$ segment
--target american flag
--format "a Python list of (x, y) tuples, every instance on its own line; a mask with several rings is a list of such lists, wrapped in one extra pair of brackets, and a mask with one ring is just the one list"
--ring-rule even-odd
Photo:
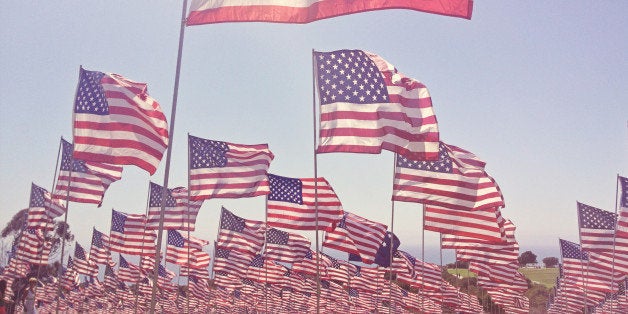
[[(615, 230), (617, 219), (617, 215), (613, 213), (578, 202), (577, 204), (580, 239), (582, 249), (588, 252), (607, 252), (612, 251), (614, 246)], [(628, 240), (625, 244), (627, 250), (628, 248)]]
[(79, 276), (77, 272), (75, 271), (74, 264), (72, 257), (68, 257), (68, 261), (67, 266), (60, 280), (60, 283), (63, 288), (67, 290), (71, 290), (75, 288), (79, 283)]
[(306, 254), (310, 251), (310, 247), (311, 243), (309, 239), (297, 234), (284, 231), (273, 228), (269, 228), (267, 232), (265, 251), (265, 255), (267, 259), (273, 260), (281, 262), (292, 263), (298, 262), (304, 259)]
[(190, 188), (192, 199), (225, 198), (234, 198), (251, 197), (269, 194), (267, 172), (274, 155), (269, 149), (267, 144), (245, 145), (205, 139), (189, 135), (190, 173)]
[(31, 189), (30, 202), (29, 209), (34, 209), (34, 208), (38, 211), (44, 210), (47, 215), (52, 219), (60, 216), (66, 212), (66, 208), (65, 202), (61, 201), (58, 197), (53, 197), (47, 190), (36, 185), (32, 182)]
[[(305, 255), (303, 260), (299, 262), (295, 262), (292, 266), (292, 271), (306, 275), (315, 276), (317, 272), (316, 261), (316, 253), (310, 249)], [(320, 269), (321, 273), (324, 272), (324, 268), (321, 263)]]
[(145, 229), (146, 216), (142, 214), (134, 214), (132, 215), (112, 210), (112, 215), (110, 237), (110, 251), (132, 255), (149, 256), (155, 256), (156, 251), (155, 246), (156, 235), (154, 231)]
[(89, 276), (98, 276), (98, 265), (91, 261), (88, 257), (83, 247), (77, 242), (75, 245), (74, 258), (74, 263), (75, 269), (78, 273), (83, 274)]
[(267, 215), (268, 225), (272, 227), (302, 230), (316, 230), (316, 206), (318, 206), (318, 228), (327, 231), (333, 230), (334, 226), (342, 219), (343, 212), (341, 203), (336, 194), (325, 178), (319, 177), (315, 182), (315, 178), (291, 178), (268, 174), (271, 192), (268, 196), (267, 205)]
[(519, 264), (515, 262), (508, 264), (498, 264), (479, 262), (470, 262), (469, 265), (469, 271), (475, 273), (479, 276), (487, 277), (494, 281), (509, 282), (513, 281), (517, 272), (519, 268)]
[(326, 232), (323, 246), (341, 251), (355, 254), (360, 256), (363, 263), (369, 264), (373, 263), (376, 254), (384, 239), (386, 234), (387, 226), (383, 224), (373, 221), (349, 212), (344, 212), (343, 217), (334, 230)]
[(109, 248), (109, 237), (101, 232), (93, 228), (92, 242), (90, 249), (90, 259), (97, 264), (109, 265), (113, 266), (114, 265)]
[(251, 261), (246, 271), (246, 278), (259, 282), (264, 282), (268, 284), (278, 284), (284, 281), (284, 275), (287, 271), (287, 268), (275, 262), (268, 260), (262, 255), (258, 253)]
[(380, 289), (385, 282), (384, 276), (385, 272), (379, 267), (374, 267), (356, 266), (356, 271), (352, 276), (350, 282), (350, 286), (361, 291), (365, 291), (370, 293), (374, 293)]
[[(209, 256), (206, 252), (202, 251), (202, 247), (208, 245), (208, 241), (203, 240), (190, 236), (192, 239), (188, 239), (175, 230), (168, 230), (167, 242), (166, 259), (167, 262), (187, 267), (188, 263), (197, 265), (199, 261), (203, 266), (209, 266)], [(197, 256), (201, 261), (196, 260)], [(190, 257), (188, 259), (188, 252)], [(206, 258), (202, 258), (205, 256), (206, 254)], [(200, 253), (205, 253), (204, 255)], [(205, 264), (206, 259), (206, 265)]]
[(477, 210), (485, 208), (501, 207), (505, 205), (501, 191), (495, 181), (484, 170), (484, 163), (471, 153), (458, 147), (441, 142), (439, 148), (439, 155), (437, 161), (419, 160), (414, 160), (401, 155), (397, 155), (393, 192), (393, 201), (415, 202), (460, 210)]
[[(22, 260), (18, 258), (11, 258), (5, 268), (2, 276), (6, 278), (20, 278), (25, 277), (30, 271), (31, 267), (29, 262)], [(11, 288), (7, 293), (7, 297), (9, 292), (10, 294)], [(8, 286), (12, 286), (9, 283)]]
[(261, 221), (250, 220), (239, 217), (223, 207), (221, 213), (221, 217), (217, 242), (218, 247), (241, 252), (249, 255), (254, 256), (260, 252), (264, 242), (265, 223)]
[(423, 290), (427, 289), (432, 290), (440, 290), (442, 283), (442, 271), (439, 266), (434, 264), (425, 262), (417, 259), (409, 253), (402, 251), (398, 251), (393, 260), (393, 271), (398, 271), (397, 280), (404, 282), (409, 285)]
[[(196, 218), (203, 202), (202, 200), (189, 202), (186, 188), (180, 187), (172, 189), (167, 189), (165, 204), (163, 229), (174, 229), (182, 231), (194, 231)], [(150, 230), (158, 230), (160, 219), (164, 188), (156, 183), (150, 182), (149, 195), (149, 207), (146, 228)]]
[(46, 240), (44, 233), (41, 229), (27, 228), (21, 233), (17, 247), (16, 258), (23, 261), (31, 263), (32, 264), (43, 265), (47, 265), (52, 244)]
[(137, 282), (140, 278), (140, 273), (139, 266), (133, 264), (128, 262), (121, 254), (119, 256), (118, 280), (126, 282)]
[(253, 259), (253, 256), (239, 252), (238, 251), (220, 248), (215, 245), (215, 249), (213, 271), (215, 272), (220, 271), (228, 273), (236, 277), (241, 278), (245, 276), (247, 267)]
[(510, 264), (517, 261), (519, 253), (519, 246), (514, 236), (515, 229), (514, 225), (510, 220), (504, 220), (505, 240), (500, 243), (485, 241), (474, 238), (460, 236), (448, 234), (443, 234), (441, 240), (441, 245), (442, 249), (455, 249), (456, 253), (457, 259), (461, 260), (497, 264)]
[[(616, 284), (611, 287), (610, 283), (621, 279), (612, 277), (611, 272), (589, 264), (588, 258), (588, 254), (582, 250), (580, 245), (560, 238), (559, 241), (561, 252), (564, 276), (569, 278), (577, 285), (589, 289), (607, 292), (617, 288)], [(611, 280), (612, 278), (616, 280)]]
[(623, 239), (628, 239), (628, 178), (620, 176), (618, 176), (619, 184), (621, 190), (620, 194), (619, 205), (619, 217), (617, 227), (617, 236)]
[(429, 205), (425, 206), (424, 225), (425, 230), (473, 238), (488, 242), (502, 242), (502, 233), (503, 229), (500, 223), (503, 223), (499, 208), (488, 208), (471, 211), (458, 210)]
[(434, 160), (438, 158), (438, 147), (439, 135), (436, 117), (433, 111), (431, 99), (427, 89), (422, 83), (398, 73), (394, 66), (375, 54), (359, 50), (341, 50), (330, 52), (314, 52), (320, 105), (320, 141), (317, 153), (344, 152), (380, 154), (382, 149), (389, 150), (416, 159), (425, 159)]
[(66, 199), (73, 202), (84, 203), (101, 204), (105, 193), (110, 184), (121, 179), (122, 171), (122, 166), (101, 163), (99, 162), (88, 162), (73, 158), (73, 144), (61, 138), (62, 154), (59, 172), (54, 192), (54, 196), (60, 199)]
[(78, 88), (74, 108), (74, 157), (82, 160), (120, 165), (134, 165), (154, 174), (168, 144), (168, 125), (159, 104), (147, 94), (147, 84), (131, 81), (117, 74), (107, 74), (95, 71), (89, 71), (81, 68)]
[(173, 286), (171, 281), (176, 277), (175, 273), (167, 269), (162, 265), (160, 264), (158, 268), (158, 277), (157, 282), (158, 284), (161, 288)]
[(187, 26), (216, 23), (231, 22), (264, 22), (287, 23), (307, 23), (323, 19), (363, 12), (390, 9), (405, 9), (467, 19), (471, 19), (473, 4), (473, 0), (422, 1), (416, 2), (395, 2), (363, 1), (357, 2), (333, 0), (321, 0), (316, 2), (301, 0), (286, 2), (275, 0), (270, 0), (262, 2), (249, 2), (238, 0), (234, 1), (194, 0), (190, 6), (190, 12), (186, 20)]
[(106, 265), (105, 269), (104, 278), (104, 286), (110, 289), (115, 290), (119, 284), (115, 270), (111, 266), (107, 265)]

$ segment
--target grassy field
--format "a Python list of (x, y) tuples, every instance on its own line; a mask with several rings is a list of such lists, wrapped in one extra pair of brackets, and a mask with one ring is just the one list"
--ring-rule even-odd
[(468, 269), (448, 269), (448, 272), (453, 275), (457, 276), (460, 278), (473, 277), (477, 277), (477, 274), (476, 274), (472, 272), (468, 271)]
[(530, 268), (520, 268), (519, 271), (521, 273), (526, 277), (530, 279), (531, 281), (536, 283), (541, 284), (548, 288), (554, 287), (556, 282), (555, 280), (559, 273), (558, 268), (542, 268), (538, 269)]

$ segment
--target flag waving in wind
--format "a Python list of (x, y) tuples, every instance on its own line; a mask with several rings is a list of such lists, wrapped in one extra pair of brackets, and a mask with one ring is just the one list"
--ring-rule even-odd
[(232, 198), (251, 197), (269, 194), (267, 172), (274, 155), (269, 149), (267, 144), (248, 145), (209, 140), (193, 136), (189, 136), (190, 169), (189, 170), (191, 199), (195, 200), (211, 198)]
[(168, 128), (166, 119), (158, 103), (147, 94), (147, 84), (131, 81), (117, 74), (107, 74), (95, 71), (89, 71), (81, 68), (78, 88), (74, 106), (74, 157), (82, 160), (121, 165), (135, 165), (153, 174), (162, 158), (164, 152), (168, 145)]
[(63, 199), (67, 197), (69, 201), (83, 203), (89, 203), (100, 204), (109, 185), (114, 182), (120, 180), (123, 168), (120, 166), (95, 162), (88, 162), (73, 158), (73, 144), (61, 138), (62, 150), (62, 155), (58, 178), (53, 196)]
[(314, 52), (320, 107), (320, 141), (317, 153), (345, 152), (379, 154), (382, 149), (393, 151), (413, 159), (438, 160), (439, 134), (436, 117), (433, 111), (431, 97), (425, 85), (398, 72), (396, 68), (378, 55), (359, 50), (340, 50), (329, 52)]
[(233, 22), (265, 22), (288, 23), (309, 23), (318, 20), (356, 13), (388, 9), (406, 9), (467, 19), (471, 19), (473, 0), (428, 0), (414, 1), (392, 0), (383, 1), (373, 0), (354, 1), (342, 0), (295, 0), (289, 1), (271, 0), (255, 1), (233, 0), (195, 0), (191, 2), (190, 11), (187, 21), (188, 26), (214, 23)]

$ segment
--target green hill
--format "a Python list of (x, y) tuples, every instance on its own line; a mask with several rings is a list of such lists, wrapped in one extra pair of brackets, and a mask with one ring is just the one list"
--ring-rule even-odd
[(543, 285), (548, 288), (553, 288), (556, 283), (556, 279), (559, 274), (558, 268), (520, 268), (519, 272), (529, 279), (534, 283)]

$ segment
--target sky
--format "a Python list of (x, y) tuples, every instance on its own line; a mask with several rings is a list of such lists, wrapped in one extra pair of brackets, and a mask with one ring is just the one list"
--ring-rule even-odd
[[(531, 250), (541, 258), (559, 255), (558, 238), (578, 242), (576, 201), (614, 212), (617, 175), (628, 176), (628, 28), (627, 1), (543, 1), (525, 2), (486, 0), (475, 2), (471, 21), (407, 10), (388, 10), (349, 15), (302, 25), (263, 23), (229, 23), (186, 27), (185, 32), (169, 181), (170, 187), (187, 185), (187, 134), (210, 139), (245, 144), (267, 143), (275, 156), (269, 172), (287, 177), (313, 177), (315, 159), (318, 175), (326, 178), (338, 194), (345, 210), (391, 226), (401, 240), (401, 248), (419, 257), (424, 237), (426, 261), (439, 262), (438, 236), (431, 232), (422, 233), (422, 205), (395, 201), (392, 215), (393, 153), (386, 151), (378, 155), (354, 154), (313, 154), (315, 137), (311, 50), (363, 49), (380, 55), (404, 74), (425, 84), (430, 92), (442, 140), (472, 152), (487, 163), (486, 170), (498, 182), (507, 203), (501, 214), (514, 222), (521, 252)], [(0, 7), (0, 138), (0, 228), (18, 211), (28, 206), (31, 182), (50, 190), (53, 184), (60, 138), (72, 140), (72, 107), (80, 65), (89, 70), (117, 73), (136, 81), (148, 83), (148, 93), (159, 102), (170, 123), (181, 15), (181, 1), (32, 2), (2, 1)], [(71, 202), (67, 219), (78, 242), (87, 247), (90, 243), (92, 227), (105, 232), (110, 228), (111, 208), (132, 214), (146, 212), (149, 181), (164, 183), (165, 157), (154, 176), (134, 166), (124, 166), (123, 179), (110, 186), (101, 208)], [(218, 199), (206, 201), (198, 216), (195, 236), (212, 241), (216, 238), (221, 205), (246, 219), (264, 220), (264, 197), (244, 199)], [(313, 234), (302, 233), (314, 241)]]

